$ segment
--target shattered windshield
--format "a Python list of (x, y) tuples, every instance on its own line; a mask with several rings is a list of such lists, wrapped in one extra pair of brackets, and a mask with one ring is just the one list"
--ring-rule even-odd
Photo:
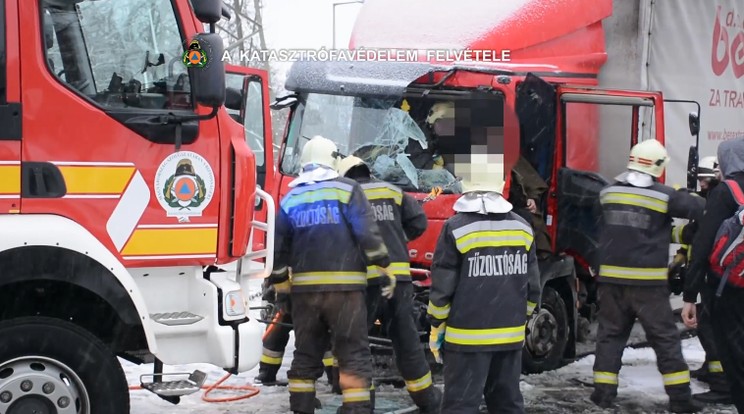
[(294, 112), (282, 164), (282, 171), (287, 174), (298, 174), (300, 169), (299, 160), (302, 146), (315, 135), (320, 135), (335, 141), (342, 155), (354, 155), (366, 161), (376, 178), (392, 183), (409, 192), (429, 192), (436, 187), (441, 187), (446, 192), (459, 192), (455, 176), (447, 169), (438, 167), (429, 161), (437, 156), (433, 153), (424, 119), (415, 119), (410, 115), (405, 106), (401, 108), (398, 100), (394, 99), (316, 94), (306, 94), (303, 101)]

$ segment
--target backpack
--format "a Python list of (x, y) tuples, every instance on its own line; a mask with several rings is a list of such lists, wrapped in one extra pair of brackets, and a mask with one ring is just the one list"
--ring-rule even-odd
[(717, 232), (712, 252), (709, 258), (710, 270), (715, 277), (720, 278), (720, 282), (716, 294), (719, 298), (726, 284), (735, 287), (744, 288), (744, 193), (738, 183), (733, 180), (726, 180), (722, 183), (726, 184), (738, 206), (736, 213), (721, 224)]

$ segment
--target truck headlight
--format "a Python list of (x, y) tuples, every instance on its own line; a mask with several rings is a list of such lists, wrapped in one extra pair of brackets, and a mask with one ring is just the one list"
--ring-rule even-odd
[(246, 316), (246, 307), (245, 300), (241, 289), (227, 293), (225, 296), (224, 303), (224, 308), (226, 316), (231, 317), (241, 317)]

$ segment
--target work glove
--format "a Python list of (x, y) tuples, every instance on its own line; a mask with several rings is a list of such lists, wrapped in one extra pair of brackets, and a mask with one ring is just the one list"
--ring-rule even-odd
[(388, 299), (392, 298), (396, 285), (396, 277), (389, 268), (378, 267), (383, 274), (382, 279), (381, 285), (382, 287), (381, 292), (382, 296)]
[(537, 308), (537, 304), (533, 302), (527, 301), (527, 317), (528, 319), (536, 312)]
[(668, 281), (670, 289), (673, 294), (678, 295), (682, 293), (684, 289), (684, 281), (687, 265), (686, 256), (678, 253), (670, 265), (668, 273)]
[(429, 346), (430, 350), (435, 358), (436, 362), (442, 364), (443, 362), (440, 352), (441, 347), (444, 341), (444, 336), (446, 328), (446, 323), (442, 323), (437, 327), (431, 326), (429, 341)]
[(288, 278), (286, 281), (272, 284), (272, 286), (275, 292), (276, 296), (277, 297), (284, 294), (287, 295), (290, 293), (291, 289), (291, 282)]

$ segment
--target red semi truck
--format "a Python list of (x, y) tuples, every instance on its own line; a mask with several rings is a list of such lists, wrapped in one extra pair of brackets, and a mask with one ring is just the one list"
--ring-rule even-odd
[[(591, 0), (466, 2), (444, 9), (426, 1), (367, 0), (361, 8), (351, 38), (350, 49), (385, 49), (386, 56), (408, 56), (415, 51), (416, 61), (303, 61), (292, 64), (284, 87), (293, 93), (274, 102), (273, 109), (289, 108), (291, 112), (277, 161), (278, 176), (273, 193), (279, 198), (288, 191), (287, 185), (299, 171), (299, 157), (303, 144), (316, 133), (334, 140), (343, 154), (356, 155), (369, 162), (376, 177), (398, 185), (422, 202), (430, 223), (425, 235), (409, 244), (413, 273), (416, 279), (416, 315), (424, 342), (428, 328), (425, 320), (430, 268), (436, 240), (445, 220), (452, 215), (452, 204), (458, 197), (458, 182), (448, 165), (460, 151), (451, 139), (459, 128), (486, 128), (510, 170), (520, 155), (525, 157), (550, 187), (537, 202), (551, 237), (554, 256), (540, 263), (543, 287), (542, 310), (527, 323), (523, 365), (525, 373), (556, 369), (583, 352), (580, 342), (586, 341), (596, 308), (594, 273), (589, 265), (597, 249), (596, 212), (592, 210), (600, 189), (624, 169), (630, 147), (641, 140), (654, 138), (667, 145), (673, 158), (665, 182), (695, 188), (698, 145), (709, 155), (716, 148), (709, 138), (700, 142), (701, 91), (662, 80), (661, 71), (675, 77), (674, 70), (651, 65), (658, 61), (672, 62), (667, 50), (681, 48), (710, 57), (710, 37), (692, 36), (718, 23), (715, 16), (727, 13), (726, 7), (742, 9), (732, 1), (715, 3)], [(425, 122), (431, 108), (438, 102), (448, 102), (456, 108), (449, 120), (450, 132), (432, 134)], [(457, 55), (442, 50), (490, 50), (490, 56), (510, 56), (510, 61), (440, 59)], [(735, 71), (715, 78), (694, 68), (691, 76), (734, 86)], [(690, 33), (674, 33), (662, 22), (685, 15)], [(422, 162), (422, 156), (444, 159), (443, 169), (440, 162)], [(705, 133), (724, 126), (706, 124)]]

